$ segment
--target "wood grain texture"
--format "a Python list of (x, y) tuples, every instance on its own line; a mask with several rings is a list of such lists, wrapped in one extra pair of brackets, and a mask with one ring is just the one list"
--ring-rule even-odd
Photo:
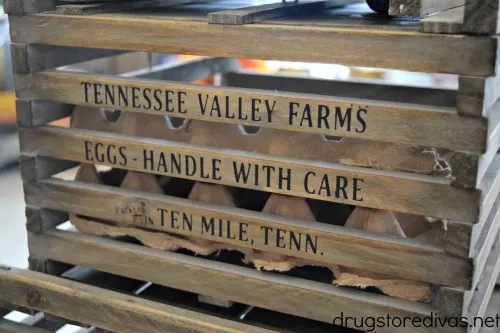
[(456, 106), (458, 114), (468, 116), (486, 116), (498, 109), (494, 106), (500, 96), (500, 75), (486, 78), (482, 77), (466, 76), (459, 76), (459, 87)]
[(464, 258), (469, 258), (470, 249), (471, 243), (471, 238), (472, 230), (473, 226), (467, 224), (455, 223), (448, 223), (446, 232), (444, 238), (443, 242), (443, 246), (446, 252)]
[(330, 7), (343, 6), (353, 1), (351, 0), (322, 0), (318, 1), (308, 1), (296, 3), (275, 3), (241, 8), (210, 13), (207, 16), (207, 22), (211, 24), (234, 25), (249, 24), (275, 18), (300, 14), (313, 14)]
[(389, 0), (389, 15), (396, 16), (420, 16), (421, 10), (421, 0)]
[[(96, 3), (86, 2), (78, 4), (61, 4), (55, 8), (55, 12), (59, 14), (68, 15), (88, 15), (111, 12), (117, 12), (125, 10), (160, 7), (165, 7), (182, 5), (197, 2), (196, 0), (135, 0), (133, 1), (104, 1)], [(204, 1), (208, 2), (211, 0), (206, 0)]]
[(445, 159), (452, 171), (451, 177), (452, 185), (456, 187), (469, 188), (477, 188), (477, 181), (480, 155), (473, 154), (460, 152), (454, 152), (453, 154)]
[[(122, 50), (129, 50), (264, 59), (335, 63), (358, 66), (390, 68), (415, 71), (456, 73), (481, 76), (493, 75), (495, 71), (496, 39), (485, 37), (470, 38), (458, 35), (425, 34), (405, 29), (388, 29), (372, 27), (340, 26), (314, 26), (313, 22), (299, 26), (269, 21), (264, 24), (240, 25), (228, 29), (196, 20), (189, 20), (169, 15), (155, 19), (138, 13), (132, 17), (122, 14), (104, 14), (80, 17), (42, 14), (10, 18), (12, 42), (29, 44), (33, 43), (64, 46), (93, 47)], [(258, 47), (254, 46), (258, 40)]]
[(461, 318), (463, 313), (464, 295), (464, 291), (453, 288), (445, 287), (440, 287), (438, 293), (438, 299), (439, 315), (443, 316)]
[[(147, 139), (101, 132), (58, 128), (43, 127), (35, 130), (20, 129), (21, 151), (25, 154), (34, 154), (79, 162), (90, 162), (94, 160), (88, 152), (96, 142), (105, 147), (113, 146), (110, 150), (121, 148), (123, 156), (100, 162), (117, 168), (196, 180), (304, 197), (422, 215), (446, 218), (466, 222), (475, 222), (478, 215), (479, 191), (451, 187), (447, 181), (434, 177), (381, 171), (316, 162), (308, 162), (239, 151), (220, 150), (156, 139)], [(197, 160), (201, 163), (197, 167), (196, 172), (191, 175), (180, 169), (178, 172), (157, 166), (162, 157), (169, 159), (170, 154), (180, 154), (179, 157)], [(254, 171), (267, 165), (255, 178), (245, 178), (241, 174), (241, 168), (245, 167)], [(332, 186), (326, 189), (326, 182), (332, 182)], [(348, 192), (339, 190), (342, 186)]]
[(48, 230), (55, 229), (59, 225), (69, 220), (69, 215), (65, 212), (48, 209), (38, 208), (27, 206), (25, 210), (26, 218), (26, 227), (29, 232), (38, 233), (42, 233)]
[(464, 11), (464, 7), (460, 6), (452, 9), (447, 10), (425, 18), (421, 19), (421, 31), (427, 33), (435, 33), (454, 34), (458, 34), (462, 32), (463, 27)]
[(460, 6), (464, 6), (465, 0), (397, 0), (390, 0), (389, 5), (389, 14), (396, 16), (423, 16), (448, 10)]
[[(72, 115), (71, 125), (76, 128), (176, 141), (216, 148), (248, 151), (276, 156), (341, 164), (345, 165), (367, 167), (377, 169), (402, 171), (430, 175), (443, 175), (436, 167), (436, 156), (429, 152), (423, 147), (418, 147), (350, 138), (333, 138), (326, 136), (308, 133), (286, 131), (270, 128), (259, 128), (257, 133), (248, 132), (246, 127), (225, 123), (196, 120), (183, 121), (174, 123), (170, 117), (160, 118), (154, 115), (142, 114), (135, 112), (122, 112), (119, 117), (112, 122), (108, 121), (99, 109), (88, 107), (76, 107)], [(450, 152), (444, 151), (438, 151), (441, 159), (450, 160)], [(477, 174), (477, 163), (468, 169), (471, 174)], [(464, 168), (465, 164), (460, 165)]]
[(499, 19), (499, 2), (496, 0), (478, 0), (474, 1), (466, 1), (465, 11), (463, 31), (466, 33), (481, 35), (494, 35), (498, 33), (500, 28)]
[(271, 331), (171, 306), (138, 298), (96, 287), (51, 276), (23, 270), (12, 269), (8, 271), (0, 270), (0, 299), (8, 299), (19, 305), (26, 306), (62, 317), (97, 326), (105, 329), (127, 333), (158, 333), (167, 331), (172, 332), (237, 332), (257, 332), (262, 333)]
[[(19, 97), (27, 99), (45, 99), (64, 103), (108, 108), (164, 116), (168, 115), (178, 117), (289, 130), (321, 134), (450, 149), (480, 153), (484, 152), (486, 148), (487, 123), (485, 119), (457, 116), (452, 109), (418, 105), (400, 104), (368, 100), (347, 99), (343, 97), (330, 97), (318, 95), (302, 95), (282, 92), (237, 88), (215, 87), (169, 82), (75, 73), (47, 72), (38, 74), (16, 77), (16, 85)], [(153, 100), (153, 96), (163, 99), (169, 91), (169, 98), (182, 100), (182, 105), (173, 102), (169, 105)], [(123, 101), (115, 87), (121, 87), (129, 97)], [(108, 99), (105, 89), (113, 89), (112, 98)], [(134, 101), (130, 92), (135, 94)], [(143, 95), (149, 93), (150, 97)]]
[[(348, 228), (291, 218), (287, 218), (217, 205), (175, 198), (168, 196), (81, 183), (56, 180), (47, 180), (37, 184), (25, 184), (25, 191), (27, 204), (62, 210), (102, 220), (114, 221), (117, 225), (130, 226), (150, 230), (167, 232), (187, 236), (201, 237), (208, 240), (220, 242), (293, 256), (324, 264), (331, 264), (364, 269), (391, 276), (429, 282), (442, 285), (468, 286), (471, 270), (470, 261), (449, 255), (437, 246), (428, 246), (420, 242), (353, 230)], [(239, 224), (245, 223), (245, 234), (249, 241), (219, 237), (217, 230), (214, 235), (201, 232), (202, 217), (220, 219), (233, 222), (233, 230)], [(288, 235), (293, 232), (295, 236), (303, 238), (307, 235), (316, 240), (317, 250), (313, 251), (302, 244), (299, 251), (293, 247), (282, 248), (273, 241), (268, 241), (262, 232), (262, 228), (281, 229)], [(191, 216), (193, 223), (192, 230), (172, 224), (170, 215), (161, 217), (168, 212), (179, 212), (179, 216)], [(146, 212), (142, 219), (125, 213), (116, 212), (143, 206)], [(144, 225), (144, 217), (153, 223)]]
[(55, 10), (56, 6), (56, 0), (6, 0), (5, 3), (5, 13), (13, 15), (26, 15)]
[(32, 271), (58, 276), (62, 274), (72, 267), (71, 265), (51, 260), (44, 257), (43, 253), (38, 253), (37, 251), (33, 251), (28, 258), (29, 269)]
[[(209, 296), (228, 299), (238, 302), (324, 322), (331, 323), (333, 318), (343, 312), (345, 316), (361, 317), (369, 313), (374, 316), (405, 316), (418, 317), (428, 315), (437, 309), (428, 304), (423, 304), (395, 299), (390, 297), (337, 287), (296, 278), (261, 272), (251, 269), (178, 254), (150, 249), (144, 247), (101, 238), (60, 231), (56, 231), (40, 236), (35, 236), (31, 244), (50, 257), (103, 271), (143, 280), (151, 280), (158, 284)], [(408, 328), (407, 332), (443, 332), (437, 329), (416, 329)], [(380, 332), (398, 332), (397, 328), (380, 328)], [(139, 264), (143, 269), (136, 269)], [(86, 256), (78, 255), (85, 252)]]

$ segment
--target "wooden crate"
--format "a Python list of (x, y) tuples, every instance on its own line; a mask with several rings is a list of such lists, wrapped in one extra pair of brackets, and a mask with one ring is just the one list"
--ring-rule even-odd
[[(191, 329), (198, 324), (198, 331), (217, 328), (224, 332), (282, 332), (292, 327), (297, 332), (308, 332), (321, 333), (325, 332), (344, 333), (352, 333), (356, 331), (340, 328), (334, 328), (330, 325), (314, 323), (310, 320), (295, 317), (241, 304), (232, 309), (224, 309), (197, 302), (196, 295), (142, 281), (125, 278), (75, 266), (57, 277), (21, 270), (0, 271), (4, 290), (9, 287), (9, 293), (0, 293), (0, 299), (15, 295), (16, 303), (24, 305), (34, 310), (22, 310), (33, 315), (18, 323), (0, 319), (0, 331), (10, 333), (17, 332), (43, 333), (54, 332), (69, 322), (73, 325), (84, 327), (77, 333), (138, 332), (146, 327), (154, 332), (165, 332), (153, 326), (156, 324), (174, 329)], [(118, 300), (117, 304), (124, 305), (124, 311), (110, 311), (115, 307), (108, 304), (110, 299)], [(80, 310), (82, 306), (103, 310), (88, 314)], [(159, 320), (159, 316), (152, 316), (146, 313), (160, 311), (165, 312), (165, 317)], [(494, 315), (497, 303), (492, 303), (488, 311)], [(79, 290), (77, 296), (66, 293), (65, 290)], [(125, 310), (129, 310), (135, 314), (132, 321)], [(138, 313), (137, 307), (148, 310)], [(223, 318), (215, 318), (208, 315), (216, 315)], [(73, 322), (76, 317), (81, 323)], [(94, 325), (104, 325), (98, 329)], [(498, 299), (498, 291), (495, 297)]]
[[(500, 268), (499, 259), (500, 117), (496, 74), (497, 38), (423, 33), (419, 22), (399, 20), (388, 22), (372, 15), (356, 18), (354, 8), (319, 12), (313, 22), (309, 17), (259, 18), (260, 23), (225, 26), (207, 23), (207, 18), (235, 16), (215, 9), (219, 4), (202, 7), (75, 16), (53, 12), (11, 17), (18, 115), (32, 269), (55, 275), (60, 274), (59, 263), (77, 265), (191, 292), (217, 300), (237, 302), (330, 324), (340, 312), (353, 317), (376, 316), (425, 317), (435, 312), (443, 316), (483, 316)], [(428, 72), (444, 72), (460, 74), (458, 91), (258, 74), (239, 70), (230, 58), (206, 58), (175, 66), (160, 66), (119, 76), (53, 70), (57, 67), (115, 53), (101, 49), (198, 54), (220, 57), (237, 57), (330, 62)], [(212, 252), (228, 247), (246, 254), (262, 269), (270, 263), (257, 255), (271, 252), (275, 257), (272, 268), (285, 270), (304, 263), (378, 275), (377, 280), (397, 280), (399, 288), (405, 283), (430, 288), (430, 300), (421, 302), (318, 282), (308, 275), (300, 277), (257, 271), (253, 268), (164, 251), (175, 247)], [(108, 236), (131, 235), (156, 249), (105, 238), (54, 229), (69, 218), (83, 231)], [(407, 234), (400, 226), (414, 230), (426, 216), (445, 221), (446, 230), (422, 230)], [(214, 74), (221, 75), (222, 86), (199, 86), (188, 82)], [(51, 177), (82, 162), (77, 181)], [(110, 173), (97, 174), (91, 164), (108, 164), (119, 181), (111, 181)], [(72, 115), (72, 128), (52, 127), (49, 122)], [(182, 157), (183, 163), (197, 163), (197, 171), (177, 167), (170, 154)], [(191, 217), (194, 225), (176, 218), (165, 219), (168, 212)], [(247, 178), (234, 170), (243, 165), (253, 166)], [(201, 226), (213, 217), (214, 230), (203, 233)], [(158, 101), (142, 96), (123, 98), (145, 92), (159, 95)], [(438, 232), (440, 243), (430, 245), (426, 239)], [(335, 211), (336, 216), (318, 217), (318, 210)], [(342, 227), (345, 210), (350, 218), (352, 228)], [(392, 222), (392, 228), (379, 230), (379, 221)], [(465, 331), (427, 328), (424, 332)], [(290, 235), (289, 246), (282, 247), (283, 235)], [(174, 182), (170, 189), (163, 190), (167, 178)], [(398, 328), (385, 327), (380, 332), (398, 332)], [(240, 104), (255, 112), (238, 112)], [(267, 237), (271, 231), (276, 239), (272, 244)], [(238, 234), (228, 232), (231, 222)], [(219, 219), (225, 227), (214, 227)]]
[[(0, 322), (0, 331), (5, 328), (7, 332), (54, 332), (57, 325), (65, 324), (65, 317), (69, 320), (79, 320), (72, 325), (86, 327), (78, 333), (143, 332), (163, 332), (167, 329), (172, 332), (287, 332), (291, 331), (321, 333), (325, 332), (344, 333), (354, 333), (354, 330), (339, 328), (332, 329), (332, 325), (322, 324), (311, 325), (313, 321), (242, 304), (237, 305), (230, 310), (198, 302), (195, 294), (160, 286), (146, 282), (122, 277), (80, 267), (74, 267), (59, 276), (50, 276), (30, 271), (15, 269), (0, 272), (2, 276), (2, 292), (0, 299), (7, 297), (15, 298), (17, 304), (23, 304), (33, 310), (34, 317), (29, 319), (21, 326), (8, 322)], [(22, 327), (25, 331), (9, 330), (13, 325), (16, 329)], [(60, 316), (55, 320), (52, 314)], [(90, 311), (80, 311), (84, 308)]]

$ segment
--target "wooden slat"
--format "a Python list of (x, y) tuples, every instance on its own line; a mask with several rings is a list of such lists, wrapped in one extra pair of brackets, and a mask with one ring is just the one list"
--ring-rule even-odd
[[(158, 7), (165, 7), (182, 5), (197, 2), (196, 0), (135, 0), (131, 1), (103, 1), (99, 3), (91, 3), (91, 2), (76, 4), (64, 4), (57, 6), (55, 12), (59, 14), (70, 15), (87, 15), (110, 12), (117, 12), (125, 10)], [(209, 0), (204, 0), (208, 2)]]
[(458, 116), (451, 109), (417, 105), (389, 103), (372, 100), (350, 100), (343, 97), (329, 97), (318, 95), (301, 95), (282, 92), (182, 84), (171, 82), (122, 78), (100, 75), (54, 72), (46, 72), (32, 75), (18, 76), (16, 83), (18, 97), (28, 99), (45, 99), (71, 104), (84, 105), (117, 109), (163, 116), (168, 115), (186, 118), (274, 128), (322, 134), (452, 149), (479, 153), (484, 152), (488, 125), (484, 119)]
[[(362, 317), (368, 313), (372, 316), (400, 316), (421, 317), (438, 310), (428, 304), (422, 304), (400, 300), (381, 295), (336, 287), (322, 283), (269, 273), (260, 272), (254, 269), (241, 267), (173, 253), (161, 251), (107, 239), (60, 231), (54, 231), (40, 236), (31, 236), (30, 246), (49, 257), (102, 271), (143, 280), (150, 280), (155, 283), (200, 294), (232, 300), (238, 302), (324, 322), (331, 323), (334, 317), (342, 313), (346, 316)], [(440, 332), (436, 329), (410, 328), (406, 332)], [(399, 332), (395, 327), (380, 328), (380, 332)]]
[(14, 322), (6, 319), (0, 319), (0, 332), (5, 333), (48, 333), (52, 331), (50, 331), (36, 327)]
[[(495, 35), (500, 31), (499, 2), (498, 0), (477, 0), (473, 1), (455, 0), (440, 1), (432, 0), (411, 0), (415, 2), (424, 4), (427, 2), (431, 6), (438, 7), (443, 11), (422, 20), (422, 29), (425, 32), (440, 33), (461, 33), (477, 35)], [(394, 3), (399, 2), (399, 8), (409, 8), (400, 5), (410, 0), (393, 0)], [(409, 9), (414, 13), (417, 9), (414, 7)], [(431, 11), (437, 12), (434, 7)]]
[(56, 6), (56, 0), (5, 0), (5, 13), (13, 15), (25, 15), (54, 10)]
[(463, 27), (464, 11), (464, 7), (460, 6), (452, 9), (441, 12), (435, 15), (421, 19), (421, 28), (422, 32), (431, 33), (441, 33), (456, 34), (461, 33)]
[[(40, 14), (10, 18), (12, 42), (30, 44), (35, 43), (52, 45), (107, 48), (112, 49), (191, 54), (262, 59), (338, 63), (349, 65), (400, 69), (415, 71), (456, 73), (481, 76), (494, 75), (497, 39), (484, 37), (470, 38), (456, 35), (424, 34), (404, 28), (400, 30), (383, 26), (332, 25), (314, 26), (313, 22), (299, 26), (281, 22), (266, 21), (266, 24), (239, 25), (226, 29), (198, 20), (189, 20), (171, 15), (151, 17), (146, 14), (137, 13), (133, 16), (116, 13), (77, 17), (61, 15)], [(254, 47), (257, 40), (259, 47)], [(143, 37), (148, 36), (147, 41)]]
[[(247, 152), (208, 148), (163, 140), (143, 138), (93, 131), (45, 127), (34, 129), (20, 129), (21, 151), (26, 154), (35, 154), (79, 162), (104, 164), (123, 169), (177, 177), (252, 189), (369, 207), (451, 219), (466, 222), (477, 221), (479, 205), (479, 191), (449, 187), (449, 182), (441, 178), (393, 172), (389, 172), (317, 162), (308, 162)], [(172, 156), (184, 165), (176, 172)], [(187, 160), (196, 168), (189, 171), (185, 164)], [(105, 149), (101, 160), (100, 149)], [(247, 172), (248, 177), (243, 177), (242, 172)], [(110, 152), (108, 157), (106, 151)]]
[(68, 221), (69, 217), (67, 213), (65, 212), (48, 209), (43, 209), (27, 206), (25, 210), (26, 220), (26, 228), (29, 232), (38, 233), (42, 233), (48, 230), (50, 230), (67, 221)]
[(465, 5), (465, 0), (390, 0), (389, 5), (389, 15), (402, 16), (423, 16), (448, 10), (452, 8)]
[[(152, 230), (163, 231), (186, 236), (192, 235), (214, 241), (302, 258), (327, 265), (332, 264), (364, 269), (392, 276), (429, 282), (435, 284), (467, 287), (470, 282), (471, 266), (469, 260), (448, 255), (441, 249), (410, 240), (374, 234), (337, 226), (261, 213), (175, 198), (169, 196), (109, 187), (100, 185), (64, 181), (52, 179), (43, 181), (39, 184), (25, 184), (26, 200), (28, 204), (62, 210), (103, 220), (115, 221), (119, 224)], [(229, 234), (215, 224), (213, 236), (209, 231), (203, 232), (203, 217), (206, 221), (222, 219), (233, 231)], [(301, 246), (290, 246), (275, 242), (276, 230), (281, 230), (284, 239), (289, 239), (291, 234), (300, 238)], [(192, 224), (191, 229), (182, 223), (182, 216), (188, 217)], [(132, 213), (135, 209), (145, 210), (148, 214)], [(315, 246), (314, 250), (306, 243), (308, 238)], [(244, 231), (243, 238), (238, 236), (241, 227)]]
[(9, 299), (21, 306), (28, 306), (46, 312), (113, 331), (128, 333), (134, 333), (141, 332), (145, 333), (182, 332), (257, 332), (262, 333), (271, 331), (263, 329), (167, 305), (142, 299), (135, 297), (43, 274), (22, 270), (12, 269), (8, 271), (0, 270), (0, 299)]
[(492, 35), (500, 33), (499, 14), (499, 0), (477, 0), (475, 1), (466, 1), (463, 32), (482, 35)]
[(279, 2), (255, 6), (209, 13), (207, 17), (207, 22), (211, 24), (234, 25), (249, 24), (275, 18), (300, 14), (313, 14), (329, 7), (342, 6), (350, 3), (353, 0), (321, 0), (319, 1), (307, 1), (296, 3), (287, 3)]
[(500, 75), (486, 78), (482, 77), (466, 76), (459, 76), (459, 89), (457, 99), (457, 112), (462, 115), (475, 116), (486, 116), (499, 109), (495, 105), (500, 96)]
[[(296, 133), (292, 135), (287, 131), (269, 128), (260, 128), (255, 135), (247, 134), (245, 127), (224, 123), (178, 119), (174, 126), (171, 118), (159, 118), (155, 115), (143, 114), (132, 112), (123, 112), (114, 123), (106, 120), (100, 109), (89, 107), (77, 107), (72, 115), (72, 124), (75, 128), (176, 141), (216, 148), (248, 151), (284, 157), (315, 161), (319, 161), (364, 167), (401, 171), (424, 174), (435, 174), (436, 168), (436, 156), (426, 151), (425, 148), (350, 138), (341, 138), (339, 142), (333, 138), (315, 134), (305, 133)], [(459, 157), (457, 162), (460, 168), (454, 168), (470, 175), (477, 175), (478, 156), (456, 152), (446, 154), (443, 158), (450, 161), (450, 165), (457, 155), (464, 155), (476, 158), (461, 164)], [(474, 177), (472, 187), (477, 186)], [(315, 147), (314, 151), (308, 147)]]

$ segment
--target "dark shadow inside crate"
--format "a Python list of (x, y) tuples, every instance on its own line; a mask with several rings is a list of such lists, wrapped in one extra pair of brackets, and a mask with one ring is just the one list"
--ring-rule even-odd
[(276, 330), (280, 332), (313, 333), (354, 333), (359, 331), (312, 320), (265, 309), (254, 307), (239, 303), (235, 303), (229, 307), (222, 307), (200, 302), (197, 294), (146, 282), (106, 273), (82, 267), (75, 267), (62, 275), (64, 278), (122, 293), (133, 294), (139, 297), (177, 307), (243, 323)]

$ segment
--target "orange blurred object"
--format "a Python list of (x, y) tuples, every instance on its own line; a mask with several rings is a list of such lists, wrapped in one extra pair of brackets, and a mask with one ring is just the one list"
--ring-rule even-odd
[(15, 103), (16, 99), (14, 91), (0, 91), (0, 124), (16, 124), (16, 112)]
[[(245, 59), (239, 59), (239, 64), (241, 68), (255, 70), (259, 72), (269, 72), (268, 68), (265, 61), (261, 60)], [(204, 79), (194, 81), (193, 83), (198, 84), (205, 84), (210, 85), (214, 84), (214, 77), (209, 77)], [(187, 61), (195, 59), (200, 58), (199, 56), (187, 55), (179, 55), (179, 60), (183, 61)]]

